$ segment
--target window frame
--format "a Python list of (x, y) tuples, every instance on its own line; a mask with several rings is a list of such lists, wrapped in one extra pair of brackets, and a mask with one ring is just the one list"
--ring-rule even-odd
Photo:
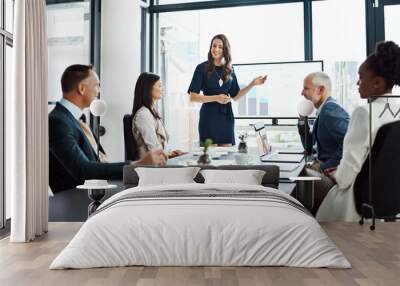
[(385, 29), (384, 10), (385, 6), (400, 5), (400, 0), (380, 0), (376, 3), (373, 1), (366, 0), (366, 10), (367, 32), (367, 54), (374, 52), (376, 43), (385, 40)]
[[(142, 0), (143, 2), (148, 3), (148, 7), (142, 6), (143, 10), (142, 17), (149, 17), (149, 21), (142, 21), (142, 42), (147, 44), (142, 44), (142, 50), (146, 56), (146, 64), (141, 65), (142, 71), (149, 70), (154, 72), (157, 60), (155, 52), (158, 39), (155, 37), (158, 35), (157, 30), (158, 17), (159, 13), (209, 9), (235, 7), (239, 7), (253, 5), (268, 5), (301, 2), (303, 2), (304, 8), (304, 60), (314, 60), (313, 55), (313, 42), (312, 19), (312, 1), (326, 1), (324, 0), (228, 0), (192, 2), (186, 3), (163, 4), (159, 5), (157, 0)], [(381, 32), (377, 31), (376, 25), (381, 13), (381, 9), (383, 5), (391, 5), (399, 0), (379, 0), (380, 5), (374, 8), (375, 0), (365, 0), (366, 36), (366, 53), (369, 54), (374, 51), (376, 43), (383, 39)], [(147, 56), (146, 50), (151, 51)]]
[[(304, 61), (310, 61), (315, 60), (313, 52), (313, 35), (312, 22), (313, 14), (312, 5), (314, 1), (327, 1), (325, 0), (230, 0), (208, 1), (182, 3), (164, 4), (158, 4), (160, 0), (147, 0), (150, 6), (143, 8), (145, 12), (141, 16), (148, 18), (148, 21), (142, 21), (142, 37), (142, 51), (151, 51), (149, 52), (144, 52), (146, 63), (141, 65), (141, 71), (147, 71), (156, 72), (158, 65), (159, 58), (158, 52), (159, 35), (158, 31), (159, 27), (159, 21), (158, 17), (160, 13), (175, 12), (181, 12), (195, 10), (199, 10), (223, 8), (263, 5), (270, 5), (303, 2), (304, 40)], [(375, 0), (365, 0), (365, 15), (366, 45), (365, 50), (367, 55), (374, 51), (375, 44), (380, 41), (382, 37), (377, 29), (377, 20), (382, 6), (398, 2), (400, 0), (379, 0), (380, 7), (374, 7)]]
[[(101, 0), (90, 0), (90, 56), (90, 64), (94, 67), (100, 79), (101, 57)], [(90, 126), (94, 132), (97, 132), (97, 128), (100, 128), (99, 132), (100, 136), (104, 135), (105, 129), (100, 126), (100, 118), (95, 118), (90, 112)], [(59, 4), (81, 2), (85, 2), (85, 0), (46, 0), (46, 6), (54, 4)], [(47, 105), (54, 105), (57, 103), (53, 101), (49, 101)], [(100, 99), (101, 94), (97, 95)]]
[[(142, 65), (142, 71), (148, 70), (153, 72), (156, 70), (158, 59), (157, 48), (156, 46), (159, 41), (158, 36), (158, 16), (160, 13), (175, 12), (212, 9), (249, 6), (282, 4), (293, 3), (303, 3), (303, 14), (304, 36), (304, 60), (313, 60), (312, 37), (312, 1), (325, 1), (323, 0), (231, 0), (209, 1), (171, 4), (166, 4), (160, 5), (156, 4), (159, 0), (150, 0), (150, 4), (149, 7), (145, 9), (146, 13), (142, 14), (142, 17), (149, 17), (149, 43), (149, 49), (151, 52), (148, 56), (148, 65)], [(142, 43), (147, 40), (142, 35), (146, 35), (147, 25), (142, 25), (141, 29), (142, 39)], [(142, 24), (146, 23), (142, 19)], [(144, 47), (142, 51), (146, 50)]]
[[(304, 46), (304, 61), (314, 61), (313, 55), (312, 12), (312, 1), (326, 1), (324, 0), (229, 0), (209, 1), (193, 2), (187, 3), (165, 4), (159, 5), (157, 0), (149, 0), (150, 2), (149, 7), (143, 8), (141, 33), (142, 51), (143, 52), (147, 50), (151, 52), (146, 57), (146, 64), (141, 64), (141, 72), (148, 71), (155, 72), (157, 69), (159, 61), (158, 49), (159, 37), (159, 13), (176, 12), (224, 8), (239, 7), (263, 5), (270, 5), (294, 3), (303, 3)], [(271, 118), (276, 125), (279, 119), (284, 119), (286, 118), (272, 117)], [(146, 35), (149, 37), (149, 49), (147, 49), (145, 44), (147, 41)], [(143, 17), (149, 18), (149, 27), (147, 27), (147, 22), (143, 21)], [(161, 105), (165, 108), (162, 100)], [(234, 118), (241, 119), (239, 117)]]
[[(188, 11), (224, 8), (263, 5), (269, 5), (293, 3), (303, 3), (304, 43), (304, 61), (321, 60), (314, 57), (313, 34), (313, 3), (320, 1), (328, 1), (326, 0), (230, 0), (208, 1), (200, 0), (200, 2), (192, 0), (192, 2), (186, 3), (158, 4), (160, 0), (148, 0), (150, 3), (148, 7), (144, 8), (145, 13), (142, 13), (142, 17), (148, 18), (149, 22), (142, 21), (141, 33), (142, 47), (142, 51), (146, 51), (141, 55), (146, 57), (146, 64), (141, 64), (141, 71), (157, 72), (159, 64), (160, 56), (158, 52), (159, 48), (159, 16), (161, 13), (174, 12), (183, 12)], [(375, 31), (375, 22), (370, 23), (368, 15), (376, 12), (369, 8), (375, 0), (365, 0), (366, 17), (365, 26), (366, 35), (365, 54), (369, 53), (372, 49), (370, 47), (375, 47), (376, 40), (375, 36), (371, 37), (372, 31)], [(256, 119), (262, 120), (268, 124), (280, 128), (283, 126), (291, 126), (288, 128), (295, 128), (296, 124), (288, 123), (284, 121), (288, 118), (274, 117), (260, 117)], [(378, 0), (381, 1), (399, 1), (397, 0)], [(164, 100), (163, 99), (160, 106), (164, 106)], [(236, 119), (243, 119), (238, 116), (235, 116)]]

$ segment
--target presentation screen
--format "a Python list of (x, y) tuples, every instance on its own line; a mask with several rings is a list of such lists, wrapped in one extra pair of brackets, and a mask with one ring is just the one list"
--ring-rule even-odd
[(314, 72), (323, 71), (323, 61), (308, 61), (306, 62), (292, 62), (270, 63), (242, 64), (238, 64), (234, 65), (234, 69), (240, 88), (242, 88), (249, 84), (256, 76), (263, 75), (268, 75), (267, 80), (264, 85), (257, 86), (253, 88), (243, 97), (239, 101), (234, 103), (233, 106), (235, 116), (286, 117), (298, 117), (297, 105), (301, 97), (304, 77), (310, 73)]

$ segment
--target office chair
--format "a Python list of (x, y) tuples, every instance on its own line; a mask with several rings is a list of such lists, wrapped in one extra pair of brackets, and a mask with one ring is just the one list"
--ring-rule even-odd
[(125, 114), (123, 118), (124, 136), (125, 157), (125, 160), (135, 161), (139, 159), (136, 141), (135, 140), (132, 131), (132, 115), (130, 114)]
[(372, 218), (371, 230), (375, 230), (375, 219), (385, 219), (385, 221), (391, 221), (396, 220), (396, 215), (400, 213), (400, 177), (399, 173), (400, 161), (400, 121), (396, 121), (384, 125), (379, 129), (374, 143), (372, 147), (372, 150), (363, 165), (361, 172), (357, 175), (354, 186), (354, 197), (357, 212), (361, 215), (361, 219), (358, 223), (363, 224), (365, 218)]

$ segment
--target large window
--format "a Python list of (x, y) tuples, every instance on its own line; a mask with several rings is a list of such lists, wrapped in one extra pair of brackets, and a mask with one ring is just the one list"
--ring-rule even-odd
[(397, 42), (395, 43), (400, 43), (400, 33), (398, 27), (400, 27), (400, 4), (398, 5), (389, 5), (384, 7), (385, 27), (385, 37), (387, 40), (391, 40)]
[(314, 1), (312, 6), (313, 18), (313, 48), (315, 60), (323, 60), (325, 65), (325, 71), (331, 76), (333, 85), (333, 96), (344, 106), (347, 111), (351, 112), (355, 107), (361, 103), (356, 83), (358, 79), (358, 71), (359, 65), (366, 59), (366, 34), (365, 11), (365, 0), (327, 0), (325, 1)]
[(5, 0), (5, 30), (11, 33), (13, 33), (13, 23), (14, 5), (14, 0)]
[[(153, 17), (150, 27), (155, 27), (154, 37), (151, 41), (152, 52), (150, 62), (154, 71), (161, 74), (165, 87), (165, 95), (162, 105), (162, 109), (168, 130), (170, 130), (173, 147), (183, 148), (189, 143), (196, 141), (197, 129), (198, 106), (188, 103), (187, 89), (195, 66), (206, 59), (211, 37), (218, 33), (225, 33), (231, 41), (234, 64), (312, 60), (324, 60), (324, 71), (330, 75), (333, 83), (333, 95), (350, 114), (355, 107), (363, 102), (359, 97), (357, 83), (359, 66), (365, 59), (368, 51), (372, 52), (376, 42), (383, 40), (378, 29), (383, 29), (387, 40), (400, 41), (398, 30), (399, 6), (396, 0), (367, 1), (363, 0), (319, 0), (305, 1), (254, 0), (242, 1), (226, 0), (222, 1), (154, 0), (149, 10)], [(236, 120), (236, 128), (248, 124), (246, 120)], [(377, 27), (385, 14), (383, 28)], [(185, 126), (174, 126), (175, 122), (184, 122)], [(234, 116), (241, 116), (238, 105)], [(279, 124), (287, 122), (279, 120)]]
[(90, 64), (90, 0), (81, 2), (55, 4), (47, 5), (48, 40), (49, 62), (49, 77), (48, 81), (49, 87), (49, 101), (57, 101), (62, 97), (60, 81), (62, 73), (66, 67), (72, 64)]
[(5, 137), (6, 129), (5, 114), (7, 102), (9, 101), (11, 95), (12, 89), (11, 79), (13, 63), (12, 53), (13, 39), (13, 26), (14, 4), (14, 0), (0, 0), (0, 64), (1, 62), (0, 71), (0, 229), (5, 226), (6, 219), (9, 219), (11, 215), (10, 208), (10, 201), (11, 195), (8, 188), (6, 188), (6, 176), (5, 174), (7, 170), (6, 165)]
[[(5, 62), (6, 66), (5, 71), (6, 71), (5, 82), (5, 89), (6, 101), (9, 100), (12, 93), (12, 81), (13, 63), (12, 46), (9, 44), (6, 45), (5, 54)], [(6, 219), (9, 219), (11, 216), (11, 196), (10, 189), (6, 187), (6, 209), (5, 213), (6, 215)], [(7, 168), (4, 169), (7, 171)]]
[[(304, 60), (304, 40), (303, 3), (288, 3), (290, 4), (250, 6), (164, 13), (159, 14), (158, 40), (159, 52), (158, 64), (156, 72), (160, 74), (164, 85), (164, 97), (162, 107), (165, 122), (171, 138), (170, 143), (172, 148), (178, 148), (189, 149), (197, 140), (198, 109), (200, 105), (190, 104), (187, 91), (196, 65), (206, 60), (211, 38), (215, 35), (221, 33), (225, 34), (231, 43), (233, 64), (264, 62)], [(254, 77), (259, 74), (254, 73)], [(299, 94), (301, 90), (299, 85)]]
[[(399, 30), (400, 22), (400, 2), (395, 5), (385, 5), (384, 10), (384, 28), (385, 38), (386, 40), (390, 40), (395, 42), (400, 45), (400, 34)], [(398, 94), (400, 94), (400, 86), (395, 86), (393, 90), (393, 93)]]

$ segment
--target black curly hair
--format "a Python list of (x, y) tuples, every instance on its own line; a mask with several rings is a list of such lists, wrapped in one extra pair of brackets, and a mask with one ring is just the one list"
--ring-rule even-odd
[(375, 52), (368, 56), (366, 60), (367, 67), (371, 71), (377, 76), (379, 76), (385, 79), (386, 86), (386, 90), (391, 90), (394, 85), (400, 85), (400, 48), (397, 44), (392, 41), (387, 41), (385, 42), (381, 42), (376, 44)]

